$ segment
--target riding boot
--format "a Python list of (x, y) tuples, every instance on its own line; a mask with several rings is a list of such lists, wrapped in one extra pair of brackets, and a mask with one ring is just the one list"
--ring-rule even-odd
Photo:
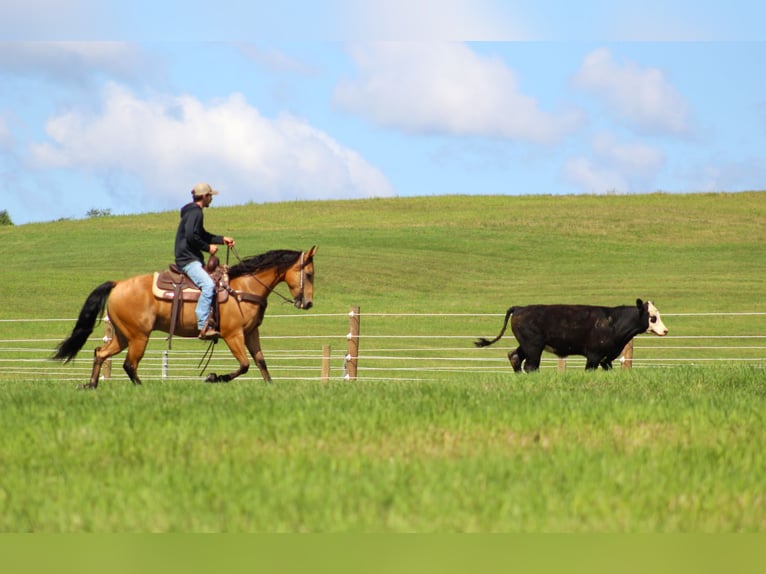
[(218, 304), (217, 297), (214, 297), (213, 302), (204, 327), (199, 334), (199, 338), (205, 340), (212, 340), (217, 341), (221, 335), (217, 328), (218, 310)]
[(210, 317), (203, 328), (199, 333), (198, 338), (202, 340), (211, 340), (215, 342), (221, 337), (221, 333), (216, 329), (215, 324), (211, 317)]

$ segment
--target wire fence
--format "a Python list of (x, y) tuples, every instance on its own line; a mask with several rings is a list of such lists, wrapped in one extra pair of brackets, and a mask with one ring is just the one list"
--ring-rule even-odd
[[(380, 380), (424, 380), (487, 374), (508, 375), (512, 372), (506, 353), (517, 345), (510, 330), (501, 341), (489, 348), (476, 348), (472, 342), (480, 337), (495, 337), (505, 314), (435, 313), (364, 313), (353, 307), (351, 313), (268, 315), (261, 328), (261, 341), (268, 367), (275, 381)], [(723, 363), (739, 363), (766, 366), (766, 313), (756, 312), (662, 314), (671, 334), (661, 338), (646, 334), (634, 338), (632, 368), (669, 368), (685, 365), (711, 365)], [(86, 382), (91, 375), (93, 350), (103, 343), (104, 328), (99, 326), (76, 359), (67, 365), (49, 360), (59, 342), (68, 335), (76, 319), (41, 318), (0, 320), (0, 381), (32, 381), (46, 379), (77, 383)], [(232, 371), (238, 366), (223, 342), (215, 346), (210, 363), (205, 366), (201, 360), (207, 345), (197, 340), (174, 337), (172, 350), (168, 350), (166, 333), (154, 332), (138, 369), (142, 380), (201, 380), (209, 372), (224, 373)], [(102, 372), (102, 377), (128, 381), (122, 370), (123, 351)], [(562, 369), (564, 364), (554, 355), (544, 352), (541, 369)], [(585, 358), (573, 356), (566, 359), (566, 368), (583, 369)], [(249, 372), (236, 380), (263, 380), (252, 361)], [(352, 332), (355, 309), (358, 332)]]

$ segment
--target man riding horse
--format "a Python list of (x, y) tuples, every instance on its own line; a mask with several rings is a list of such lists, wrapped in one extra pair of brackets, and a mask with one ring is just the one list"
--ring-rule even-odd
[(232, 237), (211, 234), (203, 228), (204, 217), (203, 210), (210, 206), (214, 195), (219, 194), (206, 183), (197, 183), (191, 191), (193, 201), (182, 207), (175, 240), (175, 263), (200, 289), (201, 293), (196, 308), (197, 326), (200, 331), (198, 337), (204, 340), (217, 340), (221, 335), (209, 319), (215, 292), (215, 283), (204, 267), (203, 252), (209, 252), (211, 256), (218, 251), (217, 245), (224, 244), (231, 247), (236, 243)]

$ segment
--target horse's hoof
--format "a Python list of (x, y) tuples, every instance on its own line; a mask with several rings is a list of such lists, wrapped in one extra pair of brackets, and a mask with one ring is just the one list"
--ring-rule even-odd
[(96, 385), (94, 385), (90, 383), (86, 384), (82, 384), (78, 385), (77, 390), (86, 390), (97, 389)]
[(226, 376), (219, 376), (214, 373), (211, 373), (205, 378), (204, 382), (209, 383), (224, 383), (229, 382), (230, 379), (226, 378)]

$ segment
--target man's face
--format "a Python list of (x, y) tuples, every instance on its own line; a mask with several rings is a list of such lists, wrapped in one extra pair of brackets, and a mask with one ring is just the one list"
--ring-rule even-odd
[(213, 195), (212, 194), (208, 194), (204, 196), (203, 195), (204, 204), (203, 202), (204, 207), (209, 207), (213, 199)]

